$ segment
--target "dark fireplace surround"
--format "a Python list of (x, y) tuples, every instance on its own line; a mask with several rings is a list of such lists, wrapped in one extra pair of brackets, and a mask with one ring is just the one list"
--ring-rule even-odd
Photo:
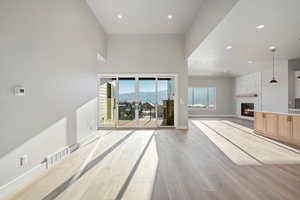
[(241, 103), (241, 115), (243, 116), (250, 117), (254, 117), (254, 103)]

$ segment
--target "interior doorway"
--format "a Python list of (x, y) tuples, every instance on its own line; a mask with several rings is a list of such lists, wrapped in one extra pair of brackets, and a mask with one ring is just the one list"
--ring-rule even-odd
[(145, 128), (168, 127), (175, 127), (176, 121), (176, 99), (177, 94), (176, 85), (177, 80), (176, 75), (138, 75), (128, 74), (102, 75), (98, 75), (98, 128), (123, 128), (129, 127), (136, 128), (134, 127)]

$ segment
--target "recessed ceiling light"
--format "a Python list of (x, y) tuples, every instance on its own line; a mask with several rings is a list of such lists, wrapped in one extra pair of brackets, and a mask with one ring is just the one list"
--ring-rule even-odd
[(119, 14), (117, 16), (118, 19), (122, 19), (123, 17), (123, 15)]
[(256, 25), (256, 29), (262, 29), (266, 26), (262, 24), (257, 26)]
[(171, 15), (166, 16), (169, 18), (167, 19), (172, 19), (174, 17)]
[(229, 46), (226, 47), (226, 49), (232, 49), (233, 47), (229, 45)]
[(248, 63), (251, 64), (254, 62), (250, 60), (249, 59)]
[(270, 45), (269, 50), (275, 50), (277, 48), (275, 46), (271, 46)]

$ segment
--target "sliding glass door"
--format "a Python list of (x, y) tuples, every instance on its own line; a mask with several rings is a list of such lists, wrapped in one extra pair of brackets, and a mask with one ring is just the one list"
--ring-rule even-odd
[(136, 100), (137, 96), (136, 91), (136, 81), (135, 77), (127, 77), (125, 78), (123, 77), (118, 79), (118, 126), (123, 127), (132, 127), (136, 126)]
[(174, 116), (175, 108), (174, 99), (175, 92), (174, 77), (154, 76), (120, 76), (116, 75), (115, 77), (101, 77), (98, 85), (99, 113), (99, 127), (146, 127), (169, 127), (174, 126)]
[(157, 117), (158, 126), (164, 127), (167, 126), (174, 126), (174, 95), (175, 97), (174, 88), (174, 79), (170, 78), (164, 78), (162, 77), (157, 79), (157, 93), (158, 97), (157, 99), (158, 119)]
[(156, 78), (153, 78), (142, 77), (138, 78), (138, 126), (143, 127), (155, 127), (157, 126), (156, 121), (156, 101), (157, 97), (156, 88)]

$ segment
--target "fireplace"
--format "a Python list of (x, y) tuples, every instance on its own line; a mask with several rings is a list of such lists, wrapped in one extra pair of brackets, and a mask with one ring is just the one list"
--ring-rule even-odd
[(241, 106), (241, 115), (244, 116), (250, 117), (254, 117), (254, 103), (242, 103)]

